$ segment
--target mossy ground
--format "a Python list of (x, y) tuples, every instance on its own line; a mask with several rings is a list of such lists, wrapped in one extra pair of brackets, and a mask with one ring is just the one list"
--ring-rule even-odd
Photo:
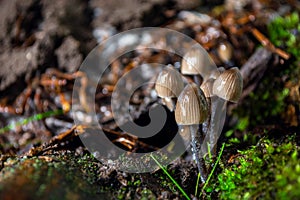
[[(90, 154), (86, 152), (81, 156), (71, 151), (57, 152), (51, 155), (32, 157), (21, 157), (23, 158), (13, 157), (7, 158), (2, 161), (3, 168), (0, 174), (0, 195), (1, 199), (91, 199), (156, 199), (159, 197), (163, 199), (171, 199), (182, 196), (177, 188), (165, 175), (161, 170), (154, 173), (134, 174), (129, 174), (115, 170), (113, 167), (103, 165)], [(181, 185), (185, 185), (185, 189), (190, 190), (194, 189), (193, 177), (197, 174), (190, 176), (190, 173), (196, 172), (196, 166), (189, 167), (190, 163), (182, 162), (169, 166), (168, 170)], [(186, 174), (184, 178), (182, 173)], [(184, 180), (180, 181), (183, 176)], [(13, 192), (18, 190), (18, 193)]]
[[(109, 199), (158, 199), (168, 199), (177, 198), (184, 199), (184, 197), (176, 187), (160, 169), (154, 173), (134, 174), (129, 174), (117, 171), (102, 164), (91, 155), (85, 152), (82, 157), (71, 152), (66, 152), (61, 155), (54, 155), (34, 157), (10, 158), (3, 161), (3, 169), (0, 176), (0, 193), (1, 199), (6, 199), (18, 197), (36, 199), (92, 199), (96, 198)], [(300, 198), (300, 167), (299, 160), (300, 150), (299, 143), (300, 135), (292, 132), (273, 135), (273, 131), (268, 131), (263, 138), (259, 139), (257, 137), (233, 142), (228, 141), (220, 161), (207, 186), (199, 199), (251, 199), (255, 198), (272, 199), (293, 199)], [(192, 164), (183, 160), (179, 160), (168, 166), (167, 170), (192, 198), (195, 191), (197, 175), (196, 167)], [(16, 189), (18, 193), (11, 191)]]
[[(227, 159), (223, 160), (209, 187), (206, 188), (206, 197), (209, 198), (214, 195), (221, 199), (255, 199), (259, 198), (266, 199), (296, 199), (300, 197), (300, 193), (298, 189), (300, 186), (300, 170), (299, 157), (300, 149), (296, 142), (300, 138), (295, 135), (290, 135), (277, 139), (269, 139), (266, 137), (260, 139), (256, 145), (250, 147), (245, 150), (236, 150), (236, 153), (232, 155)], [(229, 155), (227, 151), (234, 151), (234, 145), (232, 144), (227, 147), (224, 156)]]
[[(86, 157), (77, 160), (69, 155), (70, 156), (63, 156), (59, 157), (51, 155), (53, 156), (49, 156), (14, 158), (8, 158), (4, 163), (4, 168), (1, 172), (0, 177), (0, 195), (1, 199), (86, 199), (101, 198), (108, 199), (110, 195), (107, 193), (102, 193), (97, 186), (93, 184), (95, 175), (90, 172), (96, 169), (93, 160)], [(97, 169), (100, 163), (96, 163)]]

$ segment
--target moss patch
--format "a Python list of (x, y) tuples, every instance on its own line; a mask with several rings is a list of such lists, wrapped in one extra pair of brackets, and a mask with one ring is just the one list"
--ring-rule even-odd
[(264, 138), (259, 141), (257, 145), (246, 150), (240, 151), (235, 155), (230, 157), (227, 162), (226, 166), (222, 166), (222, 169), (219, 174), (215, 176), (214, 180), (207, 189), (206, 192), (210, 195), (212, 191), (212, 188), (219, 198), (224, 199), (255, 199), (259, 198), (268, 199), (300, 199), (300, 167), (299, 158), (300, 148), (296, 145), (295, 136), (290, 136), (281, 141), (277, 141)]
[[(100, 193), (97, 186), (92, 184), (91, 175), (87, 172), (83, 172), (82, 169), (89, 169), (89, 171), (93, 170), (92, 163), (86, 168), (85, 163), (81, 166), (83, 160), (87, 160), (85, 156), (80, 160), (67, 158), (69, 159), (58, 158), (53, 156), (43, 156), (41, 157), (37, 157), (29, 158), (25, 157), (21, 158), (9, 158), (4, 164), (5, 166), (1, 172), (0, 177), (0, 195), (1, 199), (88, 199), (109, 197), (109, 194)], [(78, 162), (72, 162), (76, 160)]]

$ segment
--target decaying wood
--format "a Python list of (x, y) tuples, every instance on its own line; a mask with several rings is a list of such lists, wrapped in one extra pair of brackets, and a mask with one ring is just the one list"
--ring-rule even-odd
[(265, 72), (268, 67), (268, 64), (272, 56), (272, 52), (266, 48), (262, 47), (262, 48), (257, 49), (254, 53), (243, 66), (242, 66), (240, 71), (242, 75), (244, 87), (243, 92), (241, 99), (242, 99), (250, 94), (256, 87), (258, 83), (259, 83)]

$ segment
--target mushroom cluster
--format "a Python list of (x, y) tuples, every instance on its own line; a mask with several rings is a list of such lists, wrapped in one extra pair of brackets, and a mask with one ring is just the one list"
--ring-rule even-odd
[[(172, 65), (168, 65), (157, 77), (156, 82), (155, 89), (163, 104), (167, 106), (171, 112), (174, 111), (175, 119), (179, 127), (180, 133), (183, 129), (189, 133), (188, 137), (184, 136), (183, 141), (191, 141), (191, 145), (193, 156), (201, 176), (201, 181), (205, 183), (207, 176), (207, 172), (203, 157), (208, 148), (207, 144), (214, 148), (212, 152), (215, 155), (215, 148), (217, 141), (216, 133), (220, 132), (218, 123), (224, 123), (225, 116), (226, 102), (230, 101), (236, 103), (242, 94), (243, 82), (242, 77), (237, 67), (233, 67), (226, 70), (222, 67), (216, 68), (206, 52), (201, 48), (197, 46), (191, 48), (184, 56), (182, 60), (180, 74)], [(194, 82), (186, 83), (184, 88), (184, 82), (181, 75), (186, 75), (193, 76)]]

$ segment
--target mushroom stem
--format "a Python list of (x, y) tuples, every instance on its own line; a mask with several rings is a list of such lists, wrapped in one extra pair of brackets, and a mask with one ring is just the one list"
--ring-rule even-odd
[(210, 125), (211, 117), (211, 97), (207, 97), (209, 98), (206, 98), (208, 103), (210, 112), (209, 111), (208, 117), (202, 124), (201, 130), (202, 128), (202, 133), (204, 133), (205, 137), (208, 133), (208, 130)]
[(176, 98), (174, 99), (175, 98), (166, 97), (165, 98), (161, 98), (163, 99), (161, 100), (163, 105), (164, 105), (172, 112), (174, 111), (176, 102)]
[(184, 147), (185, 145), (186, 151), (189, 147), (190, 149), (191, 136), (189, 128), (189, 126), (181, 125), (179, 125), (178, 128), (179, 133), (183, 141)]
[(194, 82), (199, 86), (202, 84), (203, 80), (202, 76), (198, 74), (199, 75), (194, 75), (193, 78)]
[(200, 176), (202, 183), (205, 183), (207, 176), (206, 169), (203, 158), (202, 158), (200, 153), (201, 147), (201, 137), (200, 132), (197, 131), (202, 129), (198, 129), (198, 125), (189, 125), (190, 132), (191, 136), (191, 139), (192, 151), (194, 159), (196, 162), (200, 175)]
[[(222, 131), (222, 128), (224, 124), (226, 115), (226, 109), (227, 101), (219, 97), (215, 96), (211, 97), (211, 112), (210, 121), (207, 133), (209, 136), (209, 142), (211, 150), (212, 155), (216, 155), (216, 144), (219, 137)], [(202, 149), (203, 153), (205, 154), (207, 153), (207, 149)], [(206, 141), (203, 142), (206, 144)], [(202, 145), (205, 146), (207, 145)]]

